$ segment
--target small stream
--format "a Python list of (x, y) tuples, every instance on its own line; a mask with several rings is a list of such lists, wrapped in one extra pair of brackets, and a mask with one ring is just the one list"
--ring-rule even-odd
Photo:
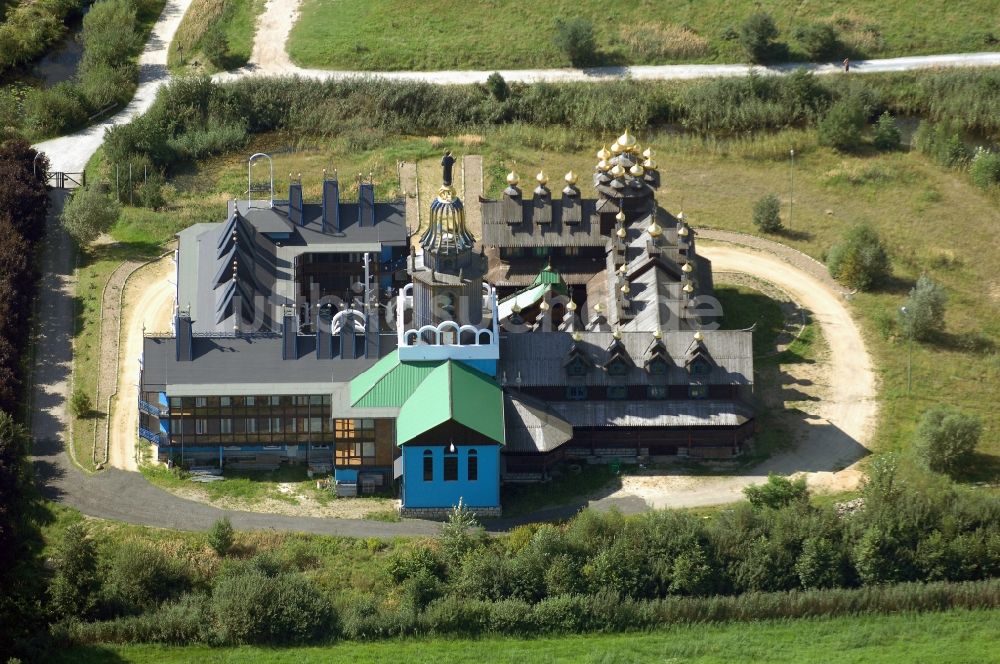
[[(57, 44), (29, 70), (28, 77), (41, 82), (44, 87), (50, 87), (61, 82), (71, 81), (76, 75), (83, 53), (83, 46), (80, 36), (82, 32), (83, 17), (82, 15), (71, 20), (68, 25), (69, 31), (62, 41)], [(89, 10), (89, 5), (83, 12)]]

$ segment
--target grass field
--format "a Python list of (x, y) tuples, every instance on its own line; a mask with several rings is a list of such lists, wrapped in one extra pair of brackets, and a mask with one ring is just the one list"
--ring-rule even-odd
[[(185, 15), (169, 48), (168, 65), (173, 71), (209, 73), (221, 70), (237, 68), (247, 63), (252, 51), (257, 16), (264, 10), (264, 0), (194, 0)], [(213, 61), (206, 52), (211, 52), (210, 42), (217, 41), (216, 47), (222, 50)]]
[(593, 0), (558, 0), (546, 3), (470, 2), (439, 0), (402, 4), (389, 0), (303, 0), (300, 17), (286, 46), (294, 62), (307, 67), (355, 70), (399, 70), (544, 68), (569, 66), (569, 59), (552, 44), (556, 17), (583, 16), (595, 25), (599, 64), (655, 64), (671, 62), (741, 62), (747, 58), (731, 33), (749, 14), (762, 9), (772, 14), (794, 61), (808, 59), (791, 35), (795, 27), (821, 22), (832, 23), (838, 31), (845, 57), (886, 57), (934, 53), (992, 50), (1000, 49), (1000, 17), (994, 0), (966, 0), (962, 2), (899, 0), (892, 2), (860, 0), (844, 5), (806, 4), (784, 0), (762, 4), (750, 0), (682, 2), (642, 2), (610, 4)]
[(914, 662), (985, 663), (998, 661), (995, 636), (1000, 626), (1000, 611), (959, 611), (944, 613), (908, 614), (683, 626), (650, 633), (576, 636), (538, 639), (494, 639), (472, 640), (430, 639), (395, 640), (373, 643), (348, 643), (327, 647), (275, 649), (251, 647), (220, 649), (202, 647), (137, 646), (114, 648), (73, 648), (57, 661), (84, 664), (126, 661), (140, 663), (192, 662), (231, 664), (254, 662), (310, 664), (324, 662), (471, 662), (589, 662), (607, 664), (641, 662), (727, 663), (732, 662), (804, 662), (910, 664)]

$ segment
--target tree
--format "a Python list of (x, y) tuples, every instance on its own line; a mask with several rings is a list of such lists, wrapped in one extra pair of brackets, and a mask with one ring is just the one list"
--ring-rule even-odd
[(761, 232), (768, 233), (775, 233), (782, 229), (782, 224), (780, 216), (780, 200), (773, 194), (768, 194), (757, 201), (753, 210), (753, 223)]
[(120, 204), (107, 196), (95, 186), (87, 186), (77, 190), (63, 210), (61, 220), (66, 231), (81, 245), (90, 243), (100, 235), (108, 230), (117, 219), (121, 208)]
[(901, 139), (900, 131), (896, 122), (892, 115), (886, 110), (879, 118), (875, 125), (873, 140), (875, 147), (882, 151), (894, 150), (899, 147)]
[(838, 39), (836, 31), (829, 23), (814, 23), (796, 28), (793, 35), (802, 47), (811, 61), (825, 60), (835, 57), (842, 47)]
[(747, 486), (743, 491), (751, 505), (756, 508), (766, 507), (774, 509), (779, 509), (795, 503), (808, 503), (808, 492), (805, 479), (801, 477), (793, 480), (769, 472), (767, 483), (757, 486)]
[(828, 146), (840, 151), (850, 151), (855, 149), (860, 145), (862, 130), (865, 124), (865, 115), (863, 105), (857, 100), (853, 98), (847, 98), (834, 103), (818, 124), (818, 139), (820, 144)]
[(473, 512), (464, 505), (461, 498), (458, 505), (453, 508), (447, 520), (441, 527), (441, 539), (442, 547), (446, 553), (449, 564), (457, 564), (465, 554), (473, 549), (477, 543), (476, 532), (480, 530), (479, 524)]
[(915, 433), (913, 448), (913, 454), (918, 464), (934, 472), (952, 473), (960, 469), (969, 462), (982, 434), (982, 424), (977, 416), (965, 414), (952, 407), (941, 404), (931, 408), (924, 413)]
[(62, 541), (59, 545), (55, 557), (55, 574), (49, 587), (49, 592), (53, 608), (60, 617), (83, 619), (91, 611), (95, 603), (95, 594), (99, 585), (96, 570), (96, 553), (94, 545), (82, 524), (76, 523), (70, 525), (64, 532)]
[(906, 337), (911, 339), (926, 340), (936, 332), (943, 330), (946, 299), (946, 295), (942, 287), (924, 274), (919, 277), (917, 282), (910, 292), (905, 307), (905, 315), (901, 310), (900, 317), (901, 327)]
[(487, 89), (495, 100), (502, 102), (506, 100), (509, 96), (510, 92), (509, 86), (503, 77), (499, 72), (494, 72), (487, 78), (486, 85)]
[(838, 587), (843, 584), (843, 576), (844, 558), (839, 545), (823, 537), (811, 537), (803, 541), (802, 550), (795, 564), (795, 568), (803, 588), (810, 589)]
[(234, 540), (234, 530), (229, 517), (223, 517), (214, 523), (208, 535), (208, 542), (211, 547), (220, 556), (226, 556), (232, 547)]
[(568, 56), (573, 66), (582, 66), (592, 62), (596, 53), (596, 40), (593, 23), (579, 16), (565, 20), (557, 19), (555, 23), (555, 33), (553, 39), (554, 46)]
[(976, 150), (972, 159), (969, 170), (971, 179), (975, 185), (982, 189), (989, 189), (1000, 184), (1000, 153), (991, 151), (980, 146)]
[(75, 389), (70, 400), (70, 408), (74, 416), (81, 419), (89, 417), (93, 409), (91, 400), (88, 394), (81, 389)]
[(840, 242), (831, 247), (827, 256), (827, 263), (831, 276), (852, 288), (864, 291), (872, 289), (887, 278), (891, 271), (889, 256), (878, 233), (868, 224), (859, 224), (848, 230)]
[(780, 34), (771, 16), (765, 12), (758, 12), (749, 16), (741, 25), (739, 31), (739, 40), (751, 61), (755, 63), (763, 63), (774, 57), (779, 49), (778, 45), (774, 41)]

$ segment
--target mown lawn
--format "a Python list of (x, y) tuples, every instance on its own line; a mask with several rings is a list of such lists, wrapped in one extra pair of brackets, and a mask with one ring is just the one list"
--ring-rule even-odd
[(595, 64), (655, 64), (671, 62), (741, 62), (747, 59), (734, 34), (745, 17), (762, 9), (772, 14), (794, 61), (808, 59), (792, 35), (795, 28), (817, 22), (833, 23), (843, 45), (836, 58), (883, 57), (935, 53), (993, 50), (1000, 48), (1000, 17), (994, 0), (965, 0), (961, 2), (904, 0), (858, 0), (845, 4), (824, 3), (808, 4), (784, 0), (762, 4), (751, 0), (680, 2), (639, 2), (610, 4), (593, 0), (557, 0), (545, 3), (511, 2), (457, 2), (453, 0), (428, 0), (418, 3), (400, 3), (393, 0), (304, 0), (299, 18), (286, 45), (293, 60), (303, 66), (334, 69), (371, 70), (501, 69), (570, 66), (569, 58), (553, 45), (555, 19), (579, 16), (590, 20), (595, 27), (598, 49)]
[(591, 662), (598, 663), (680, 662), (705, 664), (739, 662), (804, 662), (910, 664), (917, 662), (981, 663), (998, 661), (995, 636), (1000, 628), (1000, 611), (957, 611), (945, 613), (907, 614), (682, 626), (650, 633), (554, 637), (532, 640), (503, 638), (475, 640), (426, 639), (393, 640), (373, 643), (347, 643), (326, 647), (275, 649), (252, 647), (230, 648), (147, 646), (73, 648), (56, 661), (83, 664), (107, 662), (165, 663), (198, 661), (204, 664), (255, 662), (306, 664), (336, 662), (397, 662), (426, 663), (449, 662)]

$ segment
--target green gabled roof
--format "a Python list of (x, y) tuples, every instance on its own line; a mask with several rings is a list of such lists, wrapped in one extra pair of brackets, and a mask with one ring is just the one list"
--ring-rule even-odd
[(553, 290), (565, 296), (568, 292), (568, 288), (560, 273), (553, 269), (552, 264), (547, 264), (537, 275), (529, 288), (544, 284), (552, 286)]
[(369, 369), (352, 380), (350, 386), (351, 405), (355, 407), (400, 407), (435, 368), (441, 365), (441, 361), (400, 362), (397, 351), (393, 351)]
[(428, 374), (402, 406), (396, 422), (397, 445), (402, 445), (424, 432), (452, 420), (501, 444), (505, 442), (502, 390), (496, 382), (484, 374), (457, 361), (447, 361), (435, 368)]

